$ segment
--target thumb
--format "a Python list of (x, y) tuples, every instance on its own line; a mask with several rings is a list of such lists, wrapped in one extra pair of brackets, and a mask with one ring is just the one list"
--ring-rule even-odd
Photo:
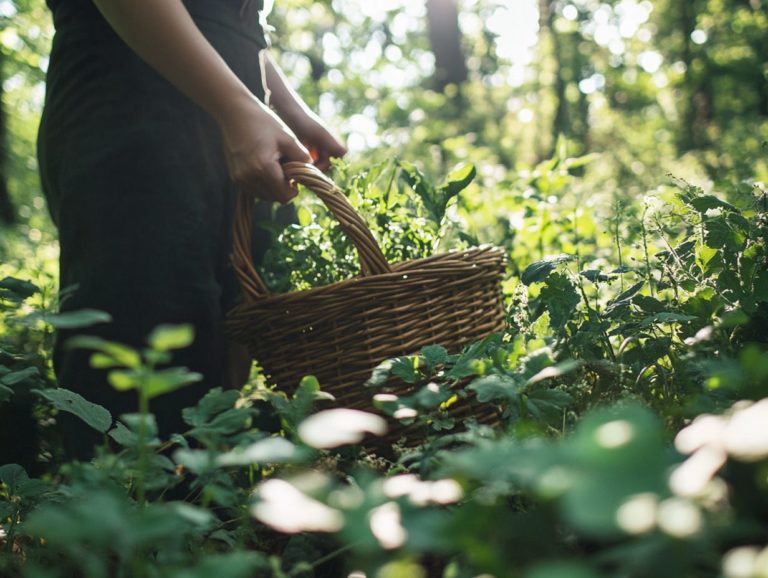
[(296, 138), (291, 135), (286, 134), (279, 142), (279, 147), (281, 162), (294, 161), (309, 163), (313, 162), (309, 150), (301, 144)]

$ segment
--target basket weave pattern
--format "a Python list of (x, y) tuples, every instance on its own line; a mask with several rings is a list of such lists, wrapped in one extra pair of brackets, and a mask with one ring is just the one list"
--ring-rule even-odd
[[(372, 391), (362, 386), (380, 362), (393, 357), (417, 353), (424, 345), (441, 344), (451, 352), (457, 352), (465, 345), (503, 328), (505, 318), (500, 288), (505, 263), (504, 252), (494, 247), (482, 247), (389, 265), (369, 230), (337, 187), (313, 166), (300, 163), (288, 163), (283, 167), (288, 176), (313, 190), (331, 210), (357, 249), (361, 267), (361, 276), (330, 285), (287, 294), (270, 294), (252, 264), (250, 252), (251, 201), (244, 195), (240, 197), (236, 218), (233, 262), (243, 288), (243, 300), (228, 316), (227, 329), (231, 338), (247, 346), (251, 356), (259, 362), (279, 388), (291, 392), (306, 374), (317, 376), (323, 390), (333, 395), (341, 406), (370, 410)], [(393, 393), (407, 393), (407, 384), (400, 384)]]

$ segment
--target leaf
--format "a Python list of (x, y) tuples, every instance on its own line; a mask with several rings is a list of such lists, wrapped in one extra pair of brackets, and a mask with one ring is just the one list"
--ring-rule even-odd
[(600, 578), (600, 575), (583, 562), (575, 561), (548, 561), (538, 563), (524, 574), (524, 578)]
[(115, 426), (108, 434), (115, 442), (124, 447), (134, 447), (138, 441), (137, 435), (126, 427), (121, 421), (117, 421)]
[(387, 430), (386, 421), (378, 415), (353, 409), (337, 408), (316, 413), (302, 421), (298, 428), (298, 434), (301, 440), (309, 446), (319, 449), (328, 449), (349, 444), (355, 444), (361, 441), (366, 433), (382, 436)]
[(7, 386), (13, 386), (28, 380), (33, 377), (39, 376), (39, 370), (35, 367), (28, 367), (21, 370), (8, 373), (4, 375), (0, 380), (1, 383)]
[(407, 356), (405, 357), (400, 357), (393, 360), (390, 370), (391, 374), (399, 377), (407, 383), (412, 384), (417, 382), (423, 377), (419, 371), (419, 358), (415, 356)]
[(29, 477), (24, 468), (17, 464), (7, 464), (0, 467), (0, 482), (8, 486), (11, 493), (14, 494), (25, 484), (29, 481)]
[(683, 198), (684, 202), (695, 209), (700, 213), (704, 213), (711, 209), (722, 208), (728, 211), (738, 212), (738, 210), (734, 206), (711, 195), (705, 195), (692, 198)]
[(429, 345), (421, 349), (421, 355), (429, 368), (431, 369), (443, 364), (448, 360), (448, 352), (445, 347), (438, 345)]
[(561, 255), (551, 256), (531, 264), (524, 270), (521, 276), (521, 282), (527, 286), (535, 282), (541, 282), (560, 264), (573, 260), (573, 256), (566, 254), (559, 254)]
[(194, 340), (194, 327), (190, 324), (171, 325), (165, 324), (157, 327), (153, 330), (148, 338), (149, 345), (155, 350), (161, 352), (185, 348), (192, 344)]
[(624, 301), (632, 297), (639, 292), (646, 282), (644, 280), (637, 283), (618, 295), (612, 302)]
[(201, 381), (203, 376), (199, 373), (189, 371), (187, 368), (179, 367), (175, 367), (162, 370), (156, 370), (147, 376), (142, 388), (149, 399), (175, 391), (187, 385)]
[(709, 264), (718, 253), (718, 250), (707, 245), (706, 244), (698, 243), (695, 250), (695, 257), (696, 263), (703, 273), (707, 273)]
[(651, 317), (645, 318), (640, 324), (641, 327), (647, 327), (659, 323), (677, 323), (695, 321), (698, 317), (668, 312), (663, 312), (654, 315)]
[(134, 371), (126, 370), (117, 370), (109, 372), (107, 380), (113, 388), (119, 391), (127, 391), (133, 389), (138, 389), (139, 385), (139, 379)]
[(588, 280), (593, 283), (604, 282), (610, 281), (611, 277), (603, 273), (597, 269), (589, 269), (580, 272), (580, 275)]
[(547, 379), (559, 377), (571, 372), (582, 366), (582, 362), (572, 359), (567, 359), (554, 366), (547, 367), (541, 370), (533, 376), (529, 378), (526, 385), (531, 385)]
[[(209, 578), (213, 576), (217, 578), (251, 578), (255, 576), (265, 576), (272, 575), (271, 565), (266, 556), (260, 553), (247, 551), (236, 551), (220, 554), (206, 553), (189, 568), (179, 570), (173, 573), (173, 578)], [(216, 531), (211, 537), (220, 532)]]
[(135, 349), (119, 343), (108, 341), (96, 336), (78, 335), (67, 340), (65, 347), (69, 349), (89, 349), (94, 350), (112, 358), (113, 360), (113, 366), (121, 366), (136, 369), (141, 365), (141, 356)]
[(14, 393), (13, 390), (3, 385), (0, 385), (0, 402), (4, 402), (8, 400), (13, 393)]
[(88, 425), (97, 431), (104, 433), (112, 426), (112, 417), (109, 411), (103, 407), (97, 404), (88, 401), (79, 394), (63, 388), (33, 390), (33, 392), (50, 401), (58, 410), (67, 412), (73, 414), (78, 417)]
[(282, 437), (270, 437), (256, 442), (246, 447), (236, 448), (220, 455), (215, 459), (218, 466), (242, 466), (256, 464), (289, 463), (294, 463), (301, 460), (303, 455), (295, 445)]
[(541, 417), (545, 415), (561, 415), (563, 409), (569, 406), (573, 401), (573, 397), (566, 392), (558, 389), (538, 389), (529, 393), (526, 400), (526, 406), (530, 413), (536, 417)]
[(14, 301), (22, 301), (40, 291), (39, 288), (31, 282), (8, 276), (0, 280), (0, 298), (13, 300)]
[(200, 450), (194, 449), (182, 448), (174, 451), (173, 458), (176, 463), (182, 465), (191, 472), (197, 475), (201, 475), (214, 469), (216, 465), (213, 452), (206, 450)]
[(457, 195), (466, 188), (473, 181), (476, 176), (476, 170), (474, 164), (466, 164), (455, 169), (447, 175), (445, 180), (438, 188), (446, 193), (446, 201)]
[(581, 297), (572, 281), (565, 275), (561, 273), (553, 273), (547, 278), (545, 286), (541, 290), (540, 297), (550, 315), (550, 325), (555, 329), (560, 329), (564, 327), (581, 301)]
[(185, 422), (191, 426), (201, 426), (207, 423), (216, 416), (228, 410), (233, 409), (240, 396), (239, 392), (235, 390), (222, 390), (222, 388), (215, 388), (207, 392), (203, 398), (198, 402), (197, 406), (182, 410), (182, 416)]
[(370, 378), (368, 380), (365, 385), (375, 387), (382, 386), (390, 378), (393, 361), (391, 360), (385, 360), (375, 367)]
[(478, 400), (483, 403), (499, 399), (507, 401), (513, 401), (518, 398), (520, 385), (518, 381), (511, 377), (499, 374), (492, 374), (478, 378), (471, 382), (466, 388), (475, 392)]
[(101, 323), (111, 322), (112, 318), (109, 314), (103, 311), (92, 309), (82, 309), (82, 310), (67, 312), (56, 314), (43, 314), (38, 317), (49, 324), (58, 329), (72, 329), (88, 327)]

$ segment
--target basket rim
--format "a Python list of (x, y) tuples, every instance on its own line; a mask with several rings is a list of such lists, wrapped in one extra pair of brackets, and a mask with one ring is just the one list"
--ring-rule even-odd
[(228, 316), (253, 309), (257, 309), (268, 303), (294, 303), (305, 298), (316, 297), (344, 288), (357, 285), (374, 285), (384, 282), (392, 282), (402, 278), (404, 273), (410, 276), (429, 275), (434, 274), (435, 269), (432, 265), (439, 264), (443, 267), (455, 269), (457, 273), (468, 273), (479, 268), (476, 263), (468, 262), (468, 258), (486, 254), (498, 258), (499, 264), (503, 264), (506, 260), (506, 252), (500, 247), (489, 244), (485, 244), (461, 250), (452, 250), (417, 259), (402, 261), (391, 265), (392, 272), (366, 276), (357, 275), (353, 277), (333, 283), (300, 291), (272, 294), (254, 301), (242, 301), (230, 309)]

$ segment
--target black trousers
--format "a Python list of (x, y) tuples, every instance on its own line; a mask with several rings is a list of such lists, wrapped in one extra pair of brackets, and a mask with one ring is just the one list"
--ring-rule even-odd
[[(197, 334), (192, 347), (176, 353), (173, 362), (204, 374), (203, 382), (157, 398), (151, 408), (158, 420), (162, 435), (183, 431), (181, 408), (195, 404), (210, 387), (228, 387), (226, 343), (222, 328), (224, 314), (237, 300), (238, 288), (229, 260), (235, 189), (228, 176), (218, 127), (211, 117), (143, 62), (120, 40), (88, 0), (51, 0), (56, 30), (48, 71), (46, 100), (38, 141), (41, 177), (48, 205), (60, 235), (60, 310), (65, 311), (93, 308), (109, 312), (114, 322), (81, 330), (59, 332), (53, 359), (59, 384), (110, 410), (114, 417), (137, 410), (137, 392), (119, 393), (107, 385), (105, 373), (89, 367), (90, 352), (66, 349), (66, 340), (73, 334), (93, 334), (140, 348), (151, 330), (160, 323), (192, 323)], [(204, 35), (254, 94), (264, 97), (260, 52), (266, 45), (257, 10), (242, 0), (186, 0), (187, 7)], [(69, 457), (87, 458), (101, 437), (75, 418), (61, 414), (64, 448)], [(270, 205), (259, 209), (261, 220), (272, 214)]]

